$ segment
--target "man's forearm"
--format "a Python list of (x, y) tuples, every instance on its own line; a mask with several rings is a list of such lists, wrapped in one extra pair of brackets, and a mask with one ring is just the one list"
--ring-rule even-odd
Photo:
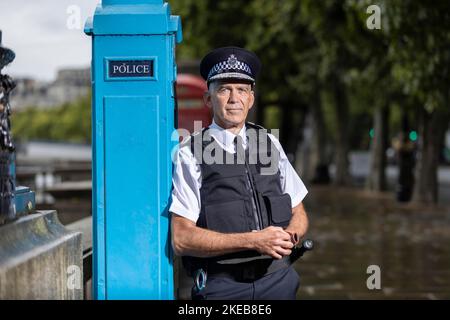
[(200, 257), (208, 257), (217, 256), (234, 252), (246, 250), (252, 248), (251, 244), (252, 240), (251, 233), (242, 233), (224, 234), (194, 226), (182, 226), (183, 230), (178, 230), (176, 238), (172, 240), (175, 253), (179, 255), (186, 255)]
[(300, 204), (293, 208), (292, 211), (293, 216), (292, 217), (288, 227), (285, 230), (291, 234), (295, 234), (298, 238), (298, 240), (304, 236), (307, 231), (308, 227), (308, 220), (306, 212), (302, 203), (300, 203)]

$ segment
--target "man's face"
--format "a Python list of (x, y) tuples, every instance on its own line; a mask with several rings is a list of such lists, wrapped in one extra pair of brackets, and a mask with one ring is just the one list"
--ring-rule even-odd
[(245, 122), (248, 112), (252, 108), (254, 101), (254, 92), (251, 85), (246, 83), (230, 82), (214, 82), (210, 84), (208, 92), (206, 92), (204, 97), (206, 105), (213, 110), (215, 123), (224, 128), (235, 127), (241, 127)]

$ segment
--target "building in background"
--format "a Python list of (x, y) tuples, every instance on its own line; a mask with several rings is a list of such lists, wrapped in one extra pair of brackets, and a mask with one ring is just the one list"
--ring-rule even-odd
[(31, 106), (37, 107), (43, 109), (56, 107), (75, 100), (79, 97), (86, 95), (89, 91), (90, 87), (90, 68), (84, 68), (78, 69), (74, 68), (61, 69), (57, 72), (57, 76), (55, 80), (51, 82), (40, 81), (32, 78), (15, 78), (17, 85), (16, 89), (12, 92), (11, 99), (12, 111), (19, 111)]

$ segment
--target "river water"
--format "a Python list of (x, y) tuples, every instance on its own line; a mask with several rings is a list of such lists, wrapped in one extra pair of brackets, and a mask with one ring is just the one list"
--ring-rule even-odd
[[(415, 204), (401, 204), (396, 202), (393, 194), (372, 194), (360, 189), (347, 189), (332, 187), (312, 187), (304, 201), (310, 220), (310, 227), (307, 236), (314, 240), (316, 248), (296, 262), (295, 266), (301, 277), (301, 286), (297, 295), (297, 299), (450, 299), (450, 208), (446, 206), (435, 206)], [(368, 289), (367, 280), (371, 277), (369, 284), (374, 284), (374, 272), (367, 269), (371, 264), (379, 267), (380, 288)]]

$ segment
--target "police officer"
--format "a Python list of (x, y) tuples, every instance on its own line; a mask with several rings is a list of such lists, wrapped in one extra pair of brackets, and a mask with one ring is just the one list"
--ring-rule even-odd
[(182, 256), (183, 264), (194, 280), (192, 299), (295, 299), (300, 278), (288, 261), (293, 248), (307, 231), (308, 221), (302, 202), (307, 193), (305, 186), (289, 162), (278, 140), (264, 128), (246, 121), (247, 114), (254, 104), (254, 91), (255, 79), (260, 69), (260, 61), (254, 53), (238, 47), (224, 47), (213, 50), (202, 59), (200, 69), (202, 77), (207, 81), (208, 89), (204, 96), (205, 103), (212, 109), (214, 114), (212, 124), (184, 140), (175, 154), (171, 214), (172, 245), (176, 254)]

